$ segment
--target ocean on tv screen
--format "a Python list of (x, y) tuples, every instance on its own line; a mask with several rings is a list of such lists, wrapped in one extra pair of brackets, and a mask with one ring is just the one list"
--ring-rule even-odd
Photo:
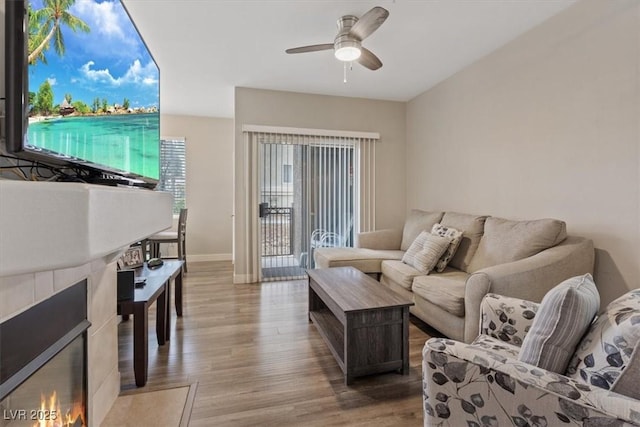
[(96, 116), (78, 116), (56, 117), (31, 121), (28, 130), (28, 143), (31, 147), (39, 148), (97, 164), (106, 165), (114, 169), (156, 179), (159, 177), (159, 149), (158, 145), (159, 123), (159, 113), (124, 114)]
[[(60, 2), (59, 6), (65, 11), (54, 11), (40, 0), (29, 0), (29, 122), (26, 145), (34, 149), (43, 149), (61, 156), (90, 162), (95, 165), (155, 179), (159, 178), (159, 69), (120, 0), (92, 0)], [(65, 13), (71, 19), (55, 20), (55, 14)]]

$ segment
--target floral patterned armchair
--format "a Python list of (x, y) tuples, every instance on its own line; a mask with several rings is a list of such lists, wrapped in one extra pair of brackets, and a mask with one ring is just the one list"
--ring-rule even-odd
[(565, 376), (518, 361), (520, 346), (534, 319), (539, 304), (489, 293), (482, 302), (481, 334), (471, 345), (444, 338), (429, 339), (423, 348), (423, 406), (425, 426), (465, 426), (469, 427), (492, 426), (640, 426), (640, 343), (640, 288), (626, 294), (612, 303), (591, 325), (589, 330), (578, 346)]

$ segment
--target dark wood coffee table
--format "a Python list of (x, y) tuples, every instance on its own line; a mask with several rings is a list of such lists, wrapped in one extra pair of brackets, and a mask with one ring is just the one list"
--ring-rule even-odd
[(345, 384), (350, 385), (353, 381), (354, 377), (396, 370), (404, 374), (409, 373), (409, 307), (415, 303), (396, 293), (355, 268), (349, 267), (332, 268), (307, 270), (309, 277), (309, 320), (314, 323), (344, 373)]

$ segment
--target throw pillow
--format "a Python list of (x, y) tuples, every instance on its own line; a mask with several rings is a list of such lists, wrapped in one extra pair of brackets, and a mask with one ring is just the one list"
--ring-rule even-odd
[(590, 325), (598, 310), (600, 302), (600, 298), (591, 274), (580, 275), (566, 280), (549, 291), (542, 300), (529, 332), (525, 337), (519, 355), (519, 360), (559, 374), (564, 373), (578, 343)]
[(463, 233), (453, 227), (449, 227), (436, 223), (431, 230), (431, 234), (432, 234), (451, 239), (451, 242), (443, 254), (438, 261), (435, 268), (436, 272), (442, 272), (454, 255), (461, 242)]
[(406, 251), (421, 232), (431, 230), (434, 224), (439, 222), (443, 216), (443, 212), (428, 212), (417, 209), (413, 209), (405, 221), (400, 249)]
[(434, 235), (427, 231), (423, 231), (417, 237), (403, 256), (402, 261), (424, 274), (429, 274), (451, 242), (449, 238)]
[(576, 380), (638, 399), (640, 398), (640, 339), (640, 289), (635, 289), (625, 294), (609, 304), (604, 313), (600, 314), (578, 346), (566, 374)]

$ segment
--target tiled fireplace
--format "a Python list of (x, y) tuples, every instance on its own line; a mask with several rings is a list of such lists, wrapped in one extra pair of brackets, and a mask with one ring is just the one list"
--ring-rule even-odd
[[(29, 329), (22, 333), (25, 341), (15, 347), (28, 347), (28, 351), (42, 353), (31, 348), (32, 341), (42, 341), (34, 331), (49, 331), (48, 325), (37, 325), (39, 314), (34, 316), (29, 313), (43, 304), (51, 306), (49, 316), (62, 316), (62, 320), (48, 323), (63, 324), (64, 331), (53, 331), (54, 337), (65, 336), (64, 341), (53, 340), (56, 353), (39, 357), (47, 360), (42, 369), (24, 375), (29, 379), (9, 374), (24, 370), (24, 366), (10, 367), (15, 359), (21, 359), (1, 341), (0, 357), (0, 427), (11, 426), (56, 425), (36, 422), (53, 415), (60, 421), (58, 411), (70, 416), (72, 426), (99, 426), (119, 393), (116, 293), (116, 259), (129, 244), (172, 225), (171, 197), (166, 193), (75, 184), (11, 182), (0, 181), (0, 323), (2, 328), (15, 326), (25, 319)], [(65, 295), (71, 293), (85, 301), (80, 313), (70, 316)], [(38, 357), (27, 356), (26, 364), (38, 364)], [(70, 304), (77, 306), (83, 305), (76, 300)], [(1, 340), (7, 335), (3, 328)], [(11, 389), (7, 397), (2, 397)]]

